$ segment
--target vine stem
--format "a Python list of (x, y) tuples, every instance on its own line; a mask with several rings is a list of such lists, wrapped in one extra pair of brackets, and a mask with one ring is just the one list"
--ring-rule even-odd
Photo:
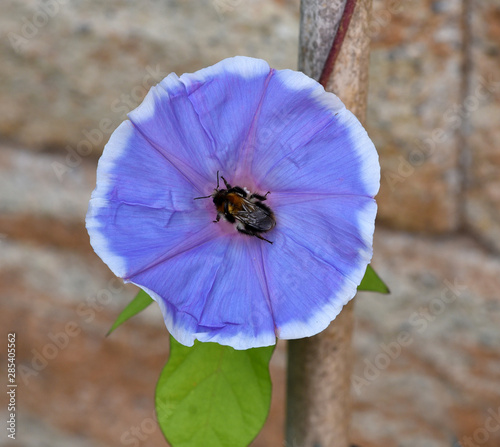
[(319, 81), (320, 84), (326, 89), (328, 80), (330, 79), (337, 59), (346, 35), (356, 6), (357, 0), (347, 0), (344, 9), (338, 28), (327, 58), (324, 65)]
[[(350, 447), (351, 396), (350, 391), (352, 368), (352, 353), (351, 344), (354, 321), (352, 299), (329, 326), (322, 332), (312, 337), (288, 341), (288, 347), (286, 447)], [(349, 109), (363, 122), (365, 116), (368, 79), (369, 45), (369, 34), (368, 30), (371, 0), (301, 0), (301, 16), (299, 69), (309, 76), (320, 81), (326, 90), (335, 92)]]

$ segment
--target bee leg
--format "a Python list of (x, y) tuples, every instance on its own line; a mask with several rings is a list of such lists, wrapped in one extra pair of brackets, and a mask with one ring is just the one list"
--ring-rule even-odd
[(268, 194), (270, 194), (270, 191), (268, 191), (265, 195), (261, 195), (256, 193), (253, 193), (250, 198), (256, 198), (257, 200), (264, 201), (266, 200)]
[(222, 180), (223, 180), (226, 187), (226, 189), (229, 189), (227, 190), (231, 189), (231, 186), (226, 180), (223, 176), (221, 176)]
[(271, 244), (273, 244), (273, 242), (263, 237), (259, 234), (255, 234), (253, 235), (260, 239), (265, 241)]
[(268, 242), (272, 244), (273, 244), (273, 242), (266, 239), (259, 234), (255, 232), (251, 231), (241, 227), (237, 227), (237, 231), (238, 231), (241, 233), (256, 237), (260, 239)]
[(213, 221), (213, 223), (217, 223), (219, 222), (221, 217), (219, 213), (218, 213), (216, 217), (216, 220)]
[(230, 188), (228, 191), (228, 193), (235, 192), (245, 198), (247, 197), (247, 192), (242, 188), (238, 186), (237, 186)]

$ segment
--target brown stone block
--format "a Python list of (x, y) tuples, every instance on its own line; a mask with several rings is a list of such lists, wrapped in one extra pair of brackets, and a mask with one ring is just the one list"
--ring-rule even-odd
[(295, 68), (297, 59), (298, 23), (298, 0), (245, 2), (241, 0), (193, 0), (177, 2), (147, 2), (143, 4), (113, 0), (104, 3), (94, 0), (83, 3), (60, 0), (51, 0), (46, 2), (5, 0), (0, 20), (2, 35), (0, 42), (0, 134), (5, 138), (33, 148), (57, 148), (62, 151), (69, 145), (73, 150), (90, 151), (98, 155), (115, 127), (140, 103), (148, 90), (171, 72), (179, 74), (193, 71), (215, 63), (222, 59), (239, 54), (263, 58), (277, 68)]
[[(80, 256), (68, 251), (20, 243), (16, 241), (0, 241), (0, 325), (3, 339), (7, 341), (7, 333), (16, 333), (17, 397), (17, 437), (15, 445), (26, 447), (54, 446), (97, 447), (126, 445), (146, 447), (151, 446), (168, 446), (156, 422), (154, 399), (156, 382), (168, 357), (169, 339), (159, 308), (154, 304), (119, 328), (108, 337), (104, 336), (119, 312), (131, 299), (138, 288), (129, 285), (123, 286), (122, 281), (112, 277), (100, 260)], [(281, 341), (273, 356), (271, 369), (273, 392), (270, 415), (264, 428), (252, 445), (258, 447), (283, 444), (286, 352), (285, 343)], [(0, 358), (0, 366), (6, 372), (7, 357), (3, 354)]]
[(471, 26), (470, 59), (471, 63), (470, 83), (464, 111), (469, 118), (469, 126), (466, 139), (468, 153), (467, 164), (467, 175), (465, 213), (466, 224), (492, 248), (500, 251), (500, 5), (496, 0), (488, 1), (472, 1), (471, 6)]
[[(478, 446), (499, 447), (500, 430), (488, 423), (490, 415), (500, 418), (498, 376), (500, 368), (500, 301), (498, 297), (500, 260), (465, 237), (424, 237), (378, 229), (375, 238), (374, 266), (391, 288), (389, 297), (363, 291), (356, 299), (356, 327), (353, 347), (356, 360), (352, 389), (354, 400), (353, 443), (363, 447), (398, 446), (452, 446), (455, 439), (464, 445), (467, 436)], [(14, 241), (4, 241), (0, 253), (0, 323), (4, 341), (8, 332), (17, 333), (18, 438), (12, 446), (35, 447), (45, 446), (104, 447), (130, 445), (162, 447), (168, 445), (154, 422), (154, 386), (168, 353), (168, 336), (158, 308), (154, 305), (127, 322), (108, 338), (104, 336), (121, 308), (134, 294), (136, 288), (119, 288), (100, 261), (58, 249), (32, 246)], [(270, 417), (252, 447), (283, 446), (286, 351), (280, 342), (271, 362), (273, 391)], [(116, 290), (109, 301), (102, 291)], [(6, 356), (1, 355), (0, 366), (5, 372)]]
[(367, 124), (368, 130), (380, 154), (382, 167), (381, 190), (378, 198), (380, 220), (398, 228), (432, 232), (441, 232), (456, 229), (458, 225), (458, 211), (457, 194), (459, 190), (458, 151), (459, 139), (457, 133), (461, 123), (457, 119), (457, 105), (460, 101), (461, 77), (461, 1), (455, 0), (446, 2), (375, 0), (370, 29), (372, 44)]

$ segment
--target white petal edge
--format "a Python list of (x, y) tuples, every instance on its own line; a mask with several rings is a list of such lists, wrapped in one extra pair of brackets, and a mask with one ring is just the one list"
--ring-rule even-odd
[[(349, 279), (346, 280), (344, 285), (331, 301), (327, 303), (306, 321), (293, 321), (281, 326), (278, 331), (278, 338), (283, 339), (296, 339), (313, 336), (325, 330), (329, 325), (338, 315), (342, 309), (357, 293), (357, 287), (361, 282), (365, 273), (367, 265), (370, 263), (373, 253), (371, 249), (365, 260), (366, 264), (363, 262), (359, 264), (358, 268), (353, 271)], [(367, 247), (372, 247), (375, 224), (375, 217), (377, 210), (377, 205), (374, 200), (367, 203), (365, 207), (358, 212), (358, 224), (361, 229), (360, 234)], [(344, 297), (343, 301), (338, 301), (336, 296)]]
[(345, 106), (338, 96), (330, 92), (325, 91), (324, 87), (316, 81), (301, 72), (295, 71), (289, 69), (277, 70), (274, 75), (276, 79), (280, 81), (284, 86), (293, 91), (311, 90), (311, 97), (316, 100), (321, 107), (329, 109), (333, 115), (345, 109)]
[(196, 333), (191, 332), (180, 326), (175, 324), (173, 317), (165, 304), (165, 300), (152, 290), (142, 285), (129, 281), (125, 281), (125, 283), (131, 283), (137, 286), (143, 290), (153, 299), (157, 302), (163, 315), (165, 324), (169, 332), (177, 341), (185, 346), (190, 347), (194, 345), (195, 338), (201, 342), (213, 342), (232, 347), (237, 350), (244, 350), (248, 349), (276, 345), (276, 337), (274, 332), (265, 333), (256, 338), (246, 336), (239, 334), (230, 337), (226, 337), (222, 334)]
[(106, 177), (115, 165), (117, 160), (123, 156), (128, 147), (128, 141), (132, 136), (134, 129), (130, 121), (124, 121), (113, 133), (110, 139), (106, 145), (102, 155), (99, 160), (97, 171), (96, 187), (92, 194), (85, 221), (91, 244), (95, 252), (108, 266), (115, 275), (123, 278), (126, 274), (126, 262), (124, 258), (115, 254), (111, 249), (108, 241), (105, 235), (101, 231), (102, 223), (97, 217), (99, 209), (105, 208), (108, 201), (106, 198), (113, 186)]
[(176, 92), (178, 90), (182, 91), (184, 88), (178, 76), (174, 73), (171, 73), (156, 85), (150, 88), (144, 99), (140, 105), (130, 112), (132, 114), (132, 118), (136, 116), (134, 112), (140, 107), (140, 116), (136, 117), (142, 122), (146, 122), (154, 118), (157, 107), (155, 100), (155, 96), (164, 97), (165, 93), (170, 97), (172, 93)]
[(92, 198), (90, 201), (86, 219), (86, 227), (90, 238), (90, 242), (95, 252), (106, 264), (115, 275), (122, 278), (126, 275), (126, 262), (124, 258), (115, 254), (111, 249), (108, 239), (101, 232), (102, 222), (97, 217), (97, 210), (103, 208), (101, 202), (108, 204), (107, 200), (99, 198)]
[[(374, 145), (363, 126), (355, 115), (347, 109), (341, 99), (333, 93), (325, 91), (322, 85), (317, 82), (303, 73), (287, 69), (275, 71), (274, 77), (281, 82), (285, 86), (292, 91), (310, 90), (310, 97), (317, 103), (320, 108), (329, 110), (332, 114), (337, 116), (349, 130), (354, 147), (361, 161), (360, 172), (363, 184), (367, 185), (368, 193), (373, 197), (377, 194), (380, 186), (380, 167), (378, 154)], [(377, 173), (376, 177), (373, 175), (375, 170)]]
[(345, 297), (344, 302), (331, 302), (326, 304), (307, 320), (306, 322), (302, 321), (290, 322), (280, 327), (278, 331), (278, 338), (290, 340), (291, 339), (298, 339), (312, 336), (318, 334), (328, 327), (331, 322), (336, 318), (343, 308), (356, 294), (356, 287), (354, 287), (350, 281), (346, 281), (344, 288), (340, 290), (340, 295)]
[(149, 296), (157, 302), (164, 318), (165, 324), (170, 334), (180, 343), (184, 345), (189, 347), (193, 346), (195, 338), (195, 334), (185, 329), (174, 324), (173, 315), (171, 315), (166, 306), (163, 298), (162, 298), (156, 293), (150, 289), (142, 285), (135, 283), (131, 281), (125, 281), (133, 284), (144, 290)]
[(194, 83), (207, 82), (218, 76), (224, 76), (229, 73), (234, 74), (246, 79), (252, 79), (266, 76), (271, 69), (268, 64), (268, 63), (261, 59), (242, 56), (235, 56), (221, 61), (212, 66), (201, 69), (193, 73), (188, 73), (181, 75), (180, 80), (187, 86)]
[(96, 187), (92, 193), (92, 198), (97, 197), (102, 198), (106, 197), (112, 188), (113, 185), (109, 182), (107, 175), (112, 169), (116, 165), (116, 161), (122, 157), (129, 148), (128, 143), (135, 131), (131, 122), (127, 120), (122, 122), (112, 134), (108, 142), (105, 146), (97, 166)]
[[(353, 113), (346, 109), (340, 116), (341, 116), (349, 130), (354, 149), (358, 155), (360, 162), (359, 172), (363, 183), (366, 186), (368, 195), (375, 197), (379, 191), (381, 178), (380, 169), (379, 156), (375, 147), (366, 130)], [(353, 121), (357, 121), (357, 125), (353, 125)]]
[(221, 334), (213, 335), (206, 337), (204, 333), (195, 335), (197, 339), (202, 342), (214, 342), (232, 347), (236, 350), (243, 350), (262, 347), (271, 346), (276, 344), (276, 336), (274, 332), (270, 332), (268, 333), (262, 334), (255, 338), (253, 337), (247, 337), (243, 335), (237, 334), (231, 337), (226, 337)]

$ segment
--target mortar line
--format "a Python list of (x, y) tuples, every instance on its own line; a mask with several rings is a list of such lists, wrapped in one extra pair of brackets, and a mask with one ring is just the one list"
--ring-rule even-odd
[[(468, 228), (466, 216), (466, 207), (467, 193), (471, 183), (470, 172), (472, 161), (472, 155), (469, 143), (469, 137), (471, 129), (470, 118), (468, 114), (464, 114), (462, 124), (459, 128), (457, 134), (458, 154), (458, 161), (457, 166), (459, 177), (459, 182), (457, 202), (458, 220), (458, 229), (464, 232), (468, 232)], [(460, 92), (460, 104), (464, 105), (467, 98), (471, 91), (471, 79), (473, 63), (471, 45), (472, 47), (472, 0), (462, 0), (462, 15), (461, 19), (462, 35), (462, 49), (461, 47), (462, 58)]]

